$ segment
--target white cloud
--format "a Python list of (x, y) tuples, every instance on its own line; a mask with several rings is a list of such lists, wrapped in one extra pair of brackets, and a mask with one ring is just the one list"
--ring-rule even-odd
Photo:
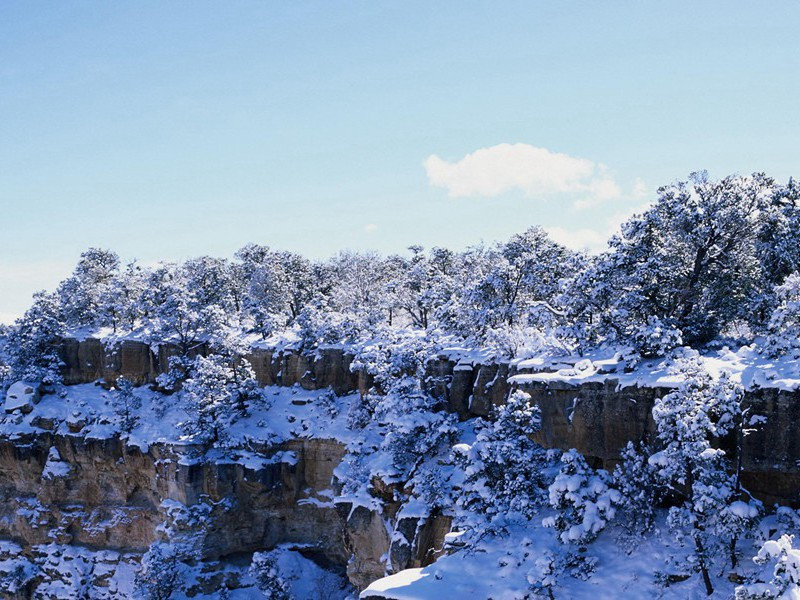
[(579, 158), (522, 143), (503, 143), (493, 146), (479, 149), (455, 162), (449, 162), (435, 155), (429, 156), (423, 163), (431, 185), (446, 188), (451, 197), (494, 197), (512, 190), (520, 190), (528, 197), (544, 197), (563, 194), (579, 195), (574, 204), (575, 208), (581, 209), (620, 196), (620, 188), (603, 165), (587, 159)]
[(633, 191), (633, 197), (638, 200), (642, 200), (646, 198), (650, 191), (648, 187), (644, 181), (640, 178), (636, 178), (634, 182)]
[(575, 229), (571, 230), (561, 227), (546, 227), (545, 229), (556, 242), (575, 250), (585, 250), (591, 253), (597, 253), (607, 249), (607, 242), (613, 235), (618, 233), (622, 224), (635, 214), (640, 214), (644, 212), (650, 207), (650, 203), (643, 203), (628, 210), (615, 212), (601, 221), (596, 229), (588, 228)]
[(553, 240), (569, 248), (576, 250), (585, 250), (591, 252), (599, 252), (605, 249), (608, 238), (606, 234), (597, 230), (586, 228), (573, 230), (569, 230), (561, 227), (546, 227), (545, 229)]
[(366, 224), (364, 227), (364, 231), (367, 233), (371, 233), (375, 232), (378, 228), (378, 225), (373, 223), (369, 223), (371, 224)]

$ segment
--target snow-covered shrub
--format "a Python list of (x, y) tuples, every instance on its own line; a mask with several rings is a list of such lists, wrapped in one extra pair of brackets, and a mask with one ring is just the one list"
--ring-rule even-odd
[(777, 305), (772, 314), (768, 326), (768, 333), (766, 339), (766, 351), (773, 356), (777, 356), (797, 351), (800, 347), (800, 274), (794, 273), (787, 277), (783, 283), (775, 288), (775, 293)]
[(453, 501), (453, 491), (445, 470), (437, 466), (433, 466), (428, 468), (420, 469), (414, 472), (408, 485), (411, 489), (411, 497), (421, 502), (426, 508), (429, 514), (434, 511), (449, 508)]
[(648, 316), (645, 324), (636, 329), (634, 333), (632, 342), (635, 349), (645, 358), (665, 356), (671, 350), (682, 345), (682, 335), (680, 330), (663, 322), (658, 316)]
[(543, 525), (555, 528), (563, 544), (585, 544), (593, 541), (615, 516), (617, 507), (621, 502), (622, 498), (619, 492), (612, 487), (612, 477), (605, 471), (590, 468), (583, 457), (573, 449), (564, 453), (561, 458), (561, 469), (553, 482), (548, 489), (550, 506), (557, 511), (556, 515), (543, 519)]
[(232, 508), (230, 499), (224, 499), (217, 503), (210, 500), (207, 496), (203, 496), (196, 504), (186, 505), (174, 500), (163, 500), (160, 507), (166, 514), (166, 519), (158, 528), (159, 532), (168, 543), (173, 552), (182, 560), (198, 560), (203, 554), (203, 550), (209, 530), (211, 516), (216, 506), (220, 506), (223, 510)]
[(557, 355), (565, 353), (564, 341), (560, 340), (553, 328), (545, 328), (516, 325), (501, 324), (487, 329), (481, 341), (482, 345), (493, 351), (500, 358), (525, 358), (546, 353)]
[(250, 568), (250, 573), (254, 580), (258, 589), (266, 600), (292, 600), (291, 591), (289, 583), (281, 577), (277, 564), (277, 560), (273, 554), (268, 552), (256, 552), (253, 556)]
[(435, 337), (408, 331), (383, 328), (376, 334), (375, 339), (359, 345), (350, 367), (351, 371), (364, 373), (372, 376), (376, 393), (388, 394), (394, 386), (407, 386), (403, 379), (409, 375), (422, 380), (425, 375), (425, 368), (428, 361), (436, 355), (437, 346)]
[(134, 593), (137, 600), (168, 600), (174, 592), (178, 590), (182, 582), (181, 565), (178, 554), (172, 545), (160, 542), (153, 543), (143, 557), (140, 568), (136, 574), (134, 584)]
[(21, 381), (40, 382), (49, 386), (62, 382), (60, 370), (62, 363), (54, 344), (66, 332), (62, 318), (58, 301), (55, 295), (40, 292), (34, 295), (34, 302), (21, 318), (17, 320), (10, 331), (4, 348), (9, 369), (6, 375), (6, 382)]
[(800, 598), (800, 550), (793, 548), (793, 536), (783, 535), (777, 540), (766, 541), (753, 559), (757, 565), (764, 567), (763, 572), (758, 576), (754, 577), (755, 581), (737, 587), (735, 593), (736, 600), (756, 600), (779, 599), (788, 600)]
[(232, 358), (221, 355), (212, 355), (208, 357), (198, 356), (194, 361), (190, 378), (184, 383), (183, 393), (190, 419), (182, 425), (185, 433), (190, 439), (206, 444), (224, 446), (231, 442), (227, 438), (227, 430), (232, 423), (247, 414), (248, 405), (259, 393), (252, 368), (248, 362), (243, 359)]
[(713, 591), (708, 568), (715, 555), (722, 551), (722, 540), (727, 539), (732, 563), (736, 564), (735, 541), (755, 523), (759, 507), (741, 487), (737, 473), (731, 474), (731, 468), (724, 451), (712, 447), (712, 440), (721, 438), (741, 427), (743, 416), (741, 405), (743, 387), (724, 374), (716, 381), (696, 362), (688, 361), (679, 367), (684, 380), (677, 389), (656, 401), (652, 412), (663, 449), (651, 456), (649, 461), (655, 468), (661, 484), (679, 495), (681, 502), (670, 509), (668, 523), (671, 529), (680, 535), (687, 534), (694, 544), (694, 565), (701, 572), (708, 594)]
[(652, 452), (650, 447), (643, 444), (635, 445), (630, 441), (626, 446), (621, 452), (621, 461), (613, 473), (614, 486), (620, 493), (619, 509), (624, 513), (624, 519), (620, 520), (630, 535), (637, 537), (649, 533), (653, 528), (655, 520), (655, 511), (664, 491), (659, 487), (656, 475), (656, 469), (648, 460)]
[(546, 451), (533, 441), (530, 436), (539, 430), (541, 424), (539, 407), (531, 403), (529, 394), (517, 389), (509, 397), (507, 403), (497, 410), (492, 421), (485, 421), (478, 425), (476, 440), (472, 445), (460, 444), (453, 448), (457, 462), (464, 469), (465, 479), (458, 504), (466, 510), (492, 518), (497, 514), (518, 513), (532, 519), (544, 500), (544, 491), (546, 487), (548, 462)]
[(114, 406), (114, 410), (119, 420), (121, 431), (125, 433), (130, 433), (139, 421), (139, 411), (142, 405), (141, 399), (134, 392), (134, 386), (129, 380), (123, 377), (119, 377), (116, 381), (111, 391), (112, 402)]
[(17, 597), (21, 598), (27, 584), (37, 575), (40, 570), (39, 566), (24, 556), (22, 552), (22, 548), (11, 542), (3, 542), (0, 546), (0, 551), (13, 556), (0, 561), (0, 593), (6, 594), (10, 597)]
[(559, 567), (558, 560), (554, 554), (550, 552), (546, 552), (534, 561), (534, 567), (527, 572), (526, 579), (529, 585), (529, 589), (534, 595), (534, 597), (546, 597), (552, 600), (554, 598), (553, 589), (556, 589)]
[(362, 331), (361, 324), (349, 316), (322, 306), (312, 303), (304, 307), (296, 319), (296, 324), (298, 328), (298, 333), (303, 349), (310, 350), (322, 345), (352, 342), (358, 339)]
[(194, 361), (187, 356), (179, 355), (174, 355), (168, 357), (167, 364), (167, 371), (159, 374), (156, 378), (156, 384), (161, 392), (171, 393), (177, 391), (188, 376), (191, 370)]

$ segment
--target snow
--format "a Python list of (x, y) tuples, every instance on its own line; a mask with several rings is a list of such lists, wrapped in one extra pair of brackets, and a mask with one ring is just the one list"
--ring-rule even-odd
[[(486, 537), (469, 550), (460, 550), (440, 558), (433, 564), (423, 568), (408, 569), (372, 582), (360, 595), (361, 599), (384, 598), (395, 600), (461, 600), (465, 598), (491, 598), (495, 600), (517, 600), (530, 597), (531, 580), (542, 580), (543, 558), (550, 556), (558, 559), (564, 556), (564, 550), (550, 531), (531, 522), (508, 525), (508, 535)], [(658, 533), (638, 541), (635, 550), (629, 553), (623, 550), (618, 541), (621, 531), (618, 527), (608, 527), (588, 549), (586, 556), (596, 560), (596, 570), (587, 580), (572, 576), (567, 572), (555, 573), (554, 597), (575, 600), (651, 600), (658, 597), (667, 600), (699, 600), (707, 598), (700, 577), (696, 575), (665, 587), (657, 582), (654, 573), (658, 571), (679, 575), (683, 572), (675, 569), (675, 563), (686, 556), (690, 549), (664, 533)], [(727, 580), (727, 571), (712, 574), (716, 592), (709, 598), (719, 600), (731, 598), (735, 585)], [(666, 528), (662, 519), (658, 529), (663, 532)]]
[(42, 477), (43, 480), (50, 480), (58, 478), (62, 478), (68, 476), (71, 470), (70, 464), (63, 461), (56, 447), (51, 447), (49, 451), (47, 460), (43, 468)]
[(11, 385), (6, 393), (4, 406), (5, 412), (9, 413), (19, 409), (26, 413), (32, 410), (33, 406), (39, 399), (39, 395), (34, 384), (18, 381)]
[(531, 359), (512, 361), (518, 372), (509, 378), (510, 383), (520, 385), (536, 383), (551, 384), (555, 382), (575, 386), (587, 383), (605, 383), (613, 380), (619, 388), (631, 387), (676, 388), (682, 379), (674, 370), (676, 357), (685, 358), (696, 357), (713, 377), (717, 377), (723, 372), (729, 373), (734, 381), (741, 383), (746, 389), (771, 388), (787, 391), (800, 390), (800, 362), (791, 356), (771, 357), (761, 352), (758, 343), (739, 348), (735, 353), (727, 347), (702, 353), (686, 348), (667, 358), (644, 360), (632, 370), (625, 371), (625, 362), (619, 358), (619, 352), (612, 348), (590, 352), (587, 357), (554, 357), (542, 356)]
[[(264, 390), (265, 402), (251, 406), (249, 415), (232, 424), (229, 431), (231, 437), (244, 443), (279, 443), (294, 439), (332, 439), (348, 443), (357, 435), (347, 427), (347, 415), (350, 405), (358, 398), (357, 394), (331, 398), (329, 391), (305, 390), (299, 387), (267, 386)], [(11, 418), (0, 419), (0, 435), (13, 439), (42, 432), (34, 423), (54, 422), (56, 434), (94, 439), (106, 439), (120, 433), (119, 422), (115, 419), (109, 392), (96, 384), (80, 384), (64, 387), (63, 396), (50, 394), (43, 396), (40, 402), (18, 422)], [(191, 448), (191, 441), (184, 439), (179, 423), (189, 418), (182, 405), (181, 392), (166, 397), (143, 386), (133, 391), (142, 401), (138, 422), (127, 437), (127, 445), (140, 447), (144, 452), (152, 444), (166, 444)], [(86, 425), (78, 432), (71, 432), (68, 424), (86, 421)], [(289, 454), (269, 459), (292, 463), (293, 458)], [(338, 415), (332, 417), (325, 402), (332, 402)], [(243, 451), (239, 457), (243, 460), (250, 455)]]

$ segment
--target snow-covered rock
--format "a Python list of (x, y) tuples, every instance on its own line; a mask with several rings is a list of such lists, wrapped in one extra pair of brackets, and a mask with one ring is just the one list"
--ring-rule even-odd
[(10, 386), (6, 394), (4, 408), (6, 413), (11, 413), (17, 410), (27, 414), (33, 410), (33, 405), (39, 401), (39, 393), (37, 389), (34, 385), (22, 381), (14, 383)]
[(68, 476), (71, 470), (69, 463), (63, 461), (60, 454), (55, 446), (54, 446), (49, 449), (48, 457), (42, 472), (42, 480), (51, 480)]

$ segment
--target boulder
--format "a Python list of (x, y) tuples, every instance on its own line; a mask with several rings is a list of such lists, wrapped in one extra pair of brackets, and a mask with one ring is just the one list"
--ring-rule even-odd
[(4, 408), (6, 413), (11, 413), (18, 410), (26, 414), (31, 412), (35, 403), (38, 403), (40, 397), (37, 387), (32, 384), (24, 382), (16, 382), (10, 386), (6, 394)]

